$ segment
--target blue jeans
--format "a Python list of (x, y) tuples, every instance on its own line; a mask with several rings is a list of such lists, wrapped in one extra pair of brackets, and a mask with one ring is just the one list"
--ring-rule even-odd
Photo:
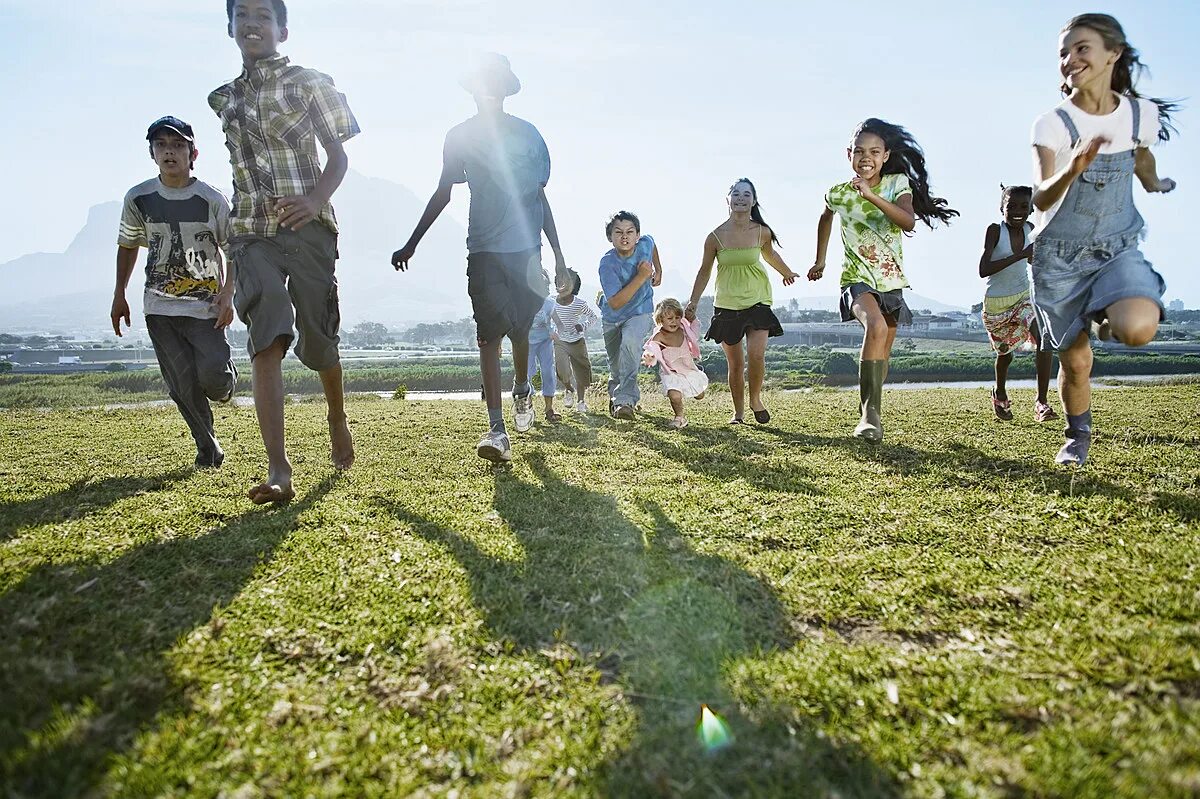
[(556, 374), (554, 341), (546, 337), (544, 341), (530, 342), (529, 348), (528, 369), (527, 373), (530, 380), (540, 370), (542, 377), (542, 396), (547, 397), (554, 397), (556, 392)]
[(652, 317), (649, 313), (634, 316), (620, 323), (604, 323), (603, 335), (610, 368), (608, 387), (609, 398), (617, 405), (636, 405), (640, 399), (640, 391), (637, 381), (638, 372), (645, 343), (654, 327)]

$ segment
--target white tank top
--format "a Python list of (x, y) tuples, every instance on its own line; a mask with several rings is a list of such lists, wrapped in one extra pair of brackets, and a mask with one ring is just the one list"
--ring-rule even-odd
[[(1029, 281), (1027, 269), (1029, 263), (1027, 259), (1012, 264), (987, 278), (986, 297), (1003, 297), (1017, 295), (1029, 291)], [(1010, 231), (1006, 223), (1001, 220), (998, 240), (988, 260), (997, 261), (1013, 255)], [(1029, 244), (1033, 226), (1031, 222), (1025, 221), (1024, 226), (1025, 243)]]

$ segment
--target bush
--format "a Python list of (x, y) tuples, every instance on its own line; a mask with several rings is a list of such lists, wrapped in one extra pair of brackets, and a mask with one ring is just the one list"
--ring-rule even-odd
[(401, 400), (405, 399), (407, 391), (407, 386), (403, 383), (398, 384), (393, 392), (392, 398), (395, 400)]

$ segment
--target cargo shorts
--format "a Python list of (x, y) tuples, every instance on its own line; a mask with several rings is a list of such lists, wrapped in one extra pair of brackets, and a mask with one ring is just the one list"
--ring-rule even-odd
[(340, 310), (335, 265), (337, 257), (337, 234), (318, 221), (312, 221), (296, 231), (281, 228), (275, 237), (243, 236), (232, 241), (231, 257), (235, 270), (235, 309), (248, 330), (247, 350), (252, 359), (282, 336), (286, 339), (285, 352), (295, 336), (295, 352), (300, 361), (310, 369), (321, 371), (339, 364)]

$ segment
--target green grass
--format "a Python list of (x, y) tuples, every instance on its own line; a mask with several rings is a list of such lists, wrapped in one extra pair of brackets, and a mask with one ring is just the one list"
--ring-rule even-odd
[[(360, 459), (345, 476), (330, 469), (321, 404), (290, 404), (287, 415), (299, 497), (287, 508), (255, 508), (241, 497), (264, 467), (252, 409), (216, 410), (228, 461), (220, 472), (191, 472), (192, 447), (176, 410), (0, 412), (0, 794), (15, 796), (645, 796), (1184, 797), (1200, 793), (1200, 424), (1200, 385), (1097, 391), (1093, 463), (1077, 473), (1051, 465), (1062, 428), (1031, 422), (1031, 392), (1013, 391), (1017, 422), (995, 422), (984, 391), (886, 392), (887, 441), (877, 449), (849, 440), (855, 396), (846, 391), (772, 397), (772, 426), (728, 428), (727, 394), (691, 405), (692, 427), (669, 432), (664, 400), (647, 398), (647, 416), (630, 423), (579, 417), (517, 437), (515, 465), (494, 471), (472, 454), (483, 413), (478, 403), (351, 402)], [(695, 736), (702, 702), (726, 718), (735, 741), (709, 754)]]

